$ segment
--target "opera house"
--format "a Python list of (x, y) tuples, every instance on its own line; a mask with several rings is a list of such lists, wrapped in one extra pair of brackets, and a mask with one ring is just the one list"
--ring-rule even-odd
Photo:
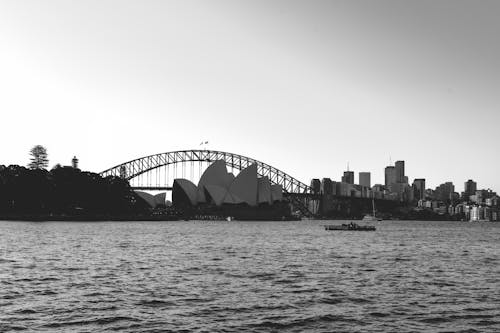
[(258, 177), (256, 164), (252, 164), (243, 170), (235, 177), (232, 173), (228, 172), (224, 160), (218, 160), (211, 164), (202, 175), (197, 185), (186, 179), (175, 179), (173, 184), (172, 199), (173, 206), (181, 209), (201, 212), (210, 214), (210, 212), (224, 215), (256, 217), (269, 218), (263, 215), (288, 215), (289, 207), (284, 211), (283, 193), (281, 185), (272, 185), (268, 177)]
[(135, 190), (137, 191), (133, 191), (152, 208), (162, 207), (167, 206), (169, 205), (169, 201), (166, 201), (166, 193), (162, 193), (155, 195), (150, 194), (146, 192)]

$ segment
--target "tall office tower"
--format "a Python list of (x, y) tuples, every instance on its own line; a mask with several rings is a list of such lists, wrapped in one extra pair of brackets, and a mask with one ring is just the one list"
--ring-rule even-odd
[(320, 193), (323, 194), (330, 195), (334, 193), (332, 180), (329, 178), (323, 178), (321, 182), (321, 186)]
[(354, 172), (352, 171), (345, 171), (343, 176), (342, 177), (342, 182), (350, 184), (354, 184)]
[(370, 172), (360, 172), (359, 175), (359, 185), (370, 188), (371, 186), (371, 176)]
[(396, 170), (394, 166), (387, 166), (385, 169), (385, 186), (388, 186), (392, 184), (396, 183)]
[(446, 202), (454, 200), (453, 199), (453, 194), (455, 189), (453, 183), (451, 182), (446, 182), (436, 187), (435, 191), (435, 195), (436, 199), (442, 201)]
[(312, 188), (313, 193), (320, 193), (321, 185), (321, 181), (318, 179), (313, 179), (312, 178), (310, 187)]
[(395, 162), (396, 182), (399, 183), (405, 183), (405, 162), (403, 161), (397, 161)]
[(464, 183), (464, 193), (466, 197), (467, 201), (469, 197), (469, 196), (477, 194), (476, 193), (477, 187), (477, 183), (470, 179), (468, 181)]
[(422, 179), (414, 179), (412, 186), (414, 191), (414, 198), (417, 200), (424, 199), (425, 195), (425, 179), (421, 178)]

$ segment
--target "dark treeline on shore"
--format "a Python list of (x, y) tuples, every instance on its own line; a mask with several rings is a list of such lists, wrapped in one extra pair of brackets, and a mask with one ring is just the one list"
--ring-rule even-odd
[(22, 166), (14, 165), (6, 166), (0, 165), (0, 216), (67, 216), (122, 216), (126, 215), (133, 216), (148, 211), (145, 203), (136, 196), (127, 181), (118, 177), (109, 177), (103, 178), (95, 173), (82, 171), (78, 168), (57, 166), (49, 171), (44, 169), (29, 169)]

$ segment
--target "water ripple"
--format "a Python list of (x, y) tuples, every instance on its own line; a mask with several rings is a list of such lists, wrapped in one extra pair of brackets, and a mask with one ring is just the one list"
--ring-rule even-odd
[(250, 222), (246, 223), (202, 222), (42, 223), (0, 222), (0, 332), (30, 331), (43, 332), (337, 332), (500, 332), (500, 248), (500, 224), (489, 223), (409, 222), (387, 221), (378, 225), (375, 233), (343, 233), (325, 232), (321, 226), (325, 221), (307, 221), (292, 223)]

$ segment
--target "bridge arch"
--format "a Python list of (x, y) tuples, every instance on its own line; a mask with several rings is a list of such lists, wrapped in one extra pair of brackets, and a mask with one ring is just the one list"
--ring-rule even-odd
[(227, 152), (211, 150), (182, 150), (162, 153), (147, 156), (135, 159), (115, 166), (99, 173), (102, 177), (111, 176), (117, 176), (130, 180), (155, 169), (165, 166), (179, 163), (194, 162), (213, 162), (219, 160), (224, 160), (227, 166), (241, 171), (253, 163), (257, 164), (257, 172), (260, 177), (267, 176), (272, 184), (277, 184), (282, 186), (285, 196), (289, 197), (294, 205), (298, 208), (306, 215), (312, 215), (307, 206), (301, 198), (306, 198), (313, 193), (311, 187), (307, 185), (286, 173), (268, 164), (246, 156)]
[(257, 172), (260, 177), (267, 176), (273, 184), (280, 184), (286, 193), (297, 193), (306, 194), (311, 193), (311, 188), (295, 178), (280, 170), (265, 163), (246, 156), (221, 151), (207, 150), (183, 150), (181, 151), (174, 151), (151, 155), (135, 159), (115, 166), (99, 173), (102, 177), (111, 176), (117, 176), (130, 180), (142, 174), (163, 166), (172, 164), (190, 162), (213, 162), (217, 160), (224, 160), (227, 166), (237, 169), (241, 171), (253, 163), (257, 164)]

